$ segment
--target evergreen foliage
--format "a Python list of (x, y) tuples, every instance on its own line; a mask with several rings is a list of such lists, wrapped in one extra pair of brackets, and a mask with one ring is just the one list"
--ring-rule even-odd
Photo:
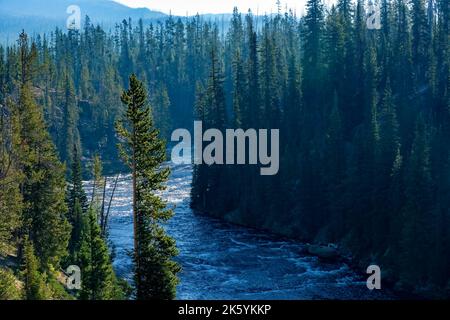
[(124, 298), (124, 295), (113, 270), (108, 248), (104, 240), (101, 235), (100, 227), (97, 220), (97, 215), (91, 207), (85, 216), (83, 227), (80, 249), (80, 267), (82, 271), (82, 288), (80, 294), (80, 299), (87, 300), (120, 300)]
[(160, 139), (158, 130), (154, 127), (151, 115), (151, 111), (147, 103), (147, 94), (143, 84), (132, 74), (129, 80), (129, 89), (122, 94), (122, 102), (127, 107), (123, 117), (117, 124), (117, 132), (121, 140), (119, 148), (122, 159), (131, 169), (133, 181), (134, 253), (136, 298), (140, 300), (159, 299), (174, 299), (176, 294), (177, 274), (180, 270), (179, 265), (172, 260), (178, 253), (173, 239), (167, 235), (162, 224), (171, 218), (173, 212), (166, 208), (166, 202), (156, 193), (165, 189), (165, 184), (170, 173), (169, 168), (161, 167), (166, 158), (165, 153), (165, 143)]
[[(280, 128), (280, 170), (277, 176), (261, 177), (255, 166), (194, 166), (191, 207), (220, 217), (312, 242), (334, 242), (351, 250), (361, 265), (376, 263), (399, 287), (448, 296), (450, 259), (450, 168), (450, 96), (449, 9), (448, 0), (428, 1), (420, 0), (381, 0), (381, 30), (367, 30), (366, 1), (338, 0), (335, 6), (325, 8), (322, 0), (308, 0), (305, 15), (300, 18), (290, 11), (265, 17), (256, 17), (250, 12), (243, 16), (235, 9), (228, 29), (222, 35), (218, 25), (199, 16), (184, 19), (172, 17), (150, 25), (125, 19), (109, 33), (87, 19), (82, 31), (58, 31), (29, 40), (22, 32), (18, 45), (0, 47), (0, 252), (4, 256), (17, 248), (21, 256), (27, 235), (39, 260), (39, 271), (44, 272), (57, 267), (69, 248), (71, 255), (80, 233), (79, 216), (85, 214), (85, 201), (80, 191), (78, 158), (100, 155), (108, 172), (121, 169), (115, 146), (118, 141), (114, 125), (124, 111), (118, 95), (134, 71), (143, 82), (133, 79), (123, 99), (128, 109), (118, 130), (126, 161), (136, 179), (134, 211), (136, 218), (136, 282), (138, 298), (173, 298), (178, 268), (172, 261), (176, 253), (173, 241), (166, 237), (160, 224), (172, 215), (155, 193), (162, 189), (169, 172), (159, 166), (165, 160), (164, 147), (158, 138), (167, 138), (173, 128), (191, 128), (193, 120), (202, 120), (205, 128)], [(61, 160), (72, 166), (67, 209), (64, 201), (65, 171), (57, 156), (58, 151)], [(96, 178), (96, 187), (91, 202), (103, 191), (104, 179)], [(152, 109), (145, 104), (146, 91), (150, 93)], [(137, 137), (130, 134), (133, 126), (142, 131)], [(133, 162), (133, 148), (137, 153)]]

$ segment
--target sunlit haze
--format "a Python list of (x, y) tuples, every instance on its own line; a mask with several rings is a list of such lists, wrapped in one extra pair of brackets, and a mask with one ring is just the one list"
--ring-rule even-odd
[[(246, 12), (250, 9), (255, 13), (263, 14), (266, 13), (273, 13), (277, 12), (276, 0), (188, 0), (114, 0), (130, 7), (137, 8), (141, 8), (143, 7), (166, 13), (171, 13), (175, 15), (194, 15), (197, 13), (203, 14), (212, 13), (231, 13), (234, 7), (238, 7), (239, 11)], [(283, 12), (286, 7), (293, 10), (300, 16), (303, 12), (306, 0), (282, 0), (281, 4)]]

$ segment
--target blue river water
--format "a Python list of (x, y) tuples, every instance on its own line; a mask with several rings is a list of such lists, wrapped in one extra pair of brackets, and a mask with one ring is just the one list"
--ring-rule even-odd
[[(177, 299), (246, 299), (250, 300), (283, 299), (393, 299), (393, 295), (383, 290), (370, 291), (366, 286), (366, 279), (343, 263), (324, 263), (304, 253), (304, 245), (263, 232), (230, 224), (204, 215), (195, 214), (189, 207), (189, 203), (192, 175), (192, 165), (172, 165), (172, 172), (167, 189), (162, 195), (171, 206), (175, 206), (175, 215), (166, 226), (169, 234), (175, 238), (180, 254), (177, 258), (183, 269), (179, 275), (180, 283), (177, 288)], [(119, 180), (111, 211), (109, 230), (110, 239), (115, 249), (114, 268), (119, 276), (132, 280), (132, 263), (129, 253), (133, 246), (131, 203), (131, 183), (130, 176), (123, 176)], [(112, 185), (108, 184), (108, 192), (111, 192)]]

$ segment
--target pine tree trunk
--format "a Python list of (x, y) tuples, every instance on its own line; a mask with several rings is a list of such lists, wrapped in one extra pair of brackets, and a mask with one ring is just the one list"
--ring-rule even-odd
[[(133, 188), (133, 218), (134, 240), (134, 248), (135, 262), (136, 266), (135, 267), (137, 271), (136, 276), (135, 282), (136, 280), (137, 297), (139, 297), (140, 287), (140, 276), (141, 278), (139, 263), (139, 258), (140, 260), (138, 246), (139, 245), (138, 238), (138, 223), (137, 200), (137, 183), (136, 161), (135, 146), (133, 146), (132, 172)], [(136, 140), (136, 135), (135, 128), (133, 128), (133, 142), (137, 141)]]

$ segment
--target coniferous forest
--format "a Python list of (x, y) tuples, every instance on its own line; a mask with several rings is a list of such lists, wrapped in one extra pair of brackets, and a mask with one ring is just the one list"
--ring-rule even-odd
[[(192, 129), (194, 120), (202, 120), (204, 128), (273, 128), (280, 129), (280, 167), (277, 175), (261, 176), (255, 165), (194, 165), (190, 206), (197, 212), (309, 243), (333, 243), (352, 256), (357, 266), (379, 265), (392, 289), (433, 298), (450, 298), (450, 101), (449, 0), (381, 0), (381, 29), (367, 28), (369, 14), (366, 1), (337, 0), (334, 6), (326, 7), (322, 0), (308, 0), (303, 17), (287, 9), (265, 17), (235, 10), (229, 22), (212, 21), (198, 15), (186, 18), (173, 17), (151, 24), (125, 19), (109, 31), (85, 18), (81, 30), (56, 30), (39, 36), (25, 29), (14, 44), (0, 46), (0, 299), (77, 299), (94, 300), (175, 298), (180, 266), (173, 260), (178, 254), (174, 240), (166, 234), (162, 226), (173, 214), (158, 195), (169, 176), (169, 169), (158, 169), (166, 159), (172, 131), (178, 128)], [(119, 173), (133, 173), (134, 250), (135, 278), (131, 284), (115, 275), (108, 233), (108, 199), (105, 195), (106, 176)], [(74, 264), (83, 269), (81, 290), (69, 290), (62, 285), (63, 270)], [(87, 178), (94, 182), (89, 192), (82, 185)]]

